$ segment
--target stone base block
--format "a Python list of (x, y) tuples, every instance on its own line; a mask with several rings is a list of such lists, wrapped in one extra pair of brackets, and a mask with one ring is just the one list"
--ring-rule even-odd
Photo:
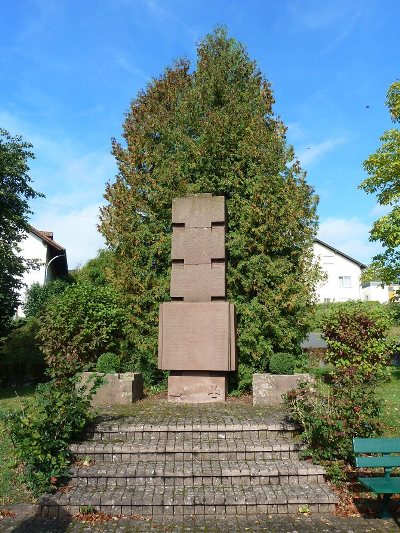
[(297, 387), (300, 382), (305, 381), (311, 381), (312, 377), (308, 374), (281, 375), (271, 374), (253, 374), (253, 405), (279, 405), (283, 403), (282, 396), (292, 389)]
[(224, 402), (226, 398), (227, 382), (226, 374), (220, 375), (211, 375), (211, 373), (201, 372), (182, 372), (170, 375), (168, 379), (168, 400), (172, 402), (183, 403), (201, 403)]
[[(129, 404), (135, 401), (142, 399), (143, 395), (143, 384), (142, 375), (139, 373), (122, 373), (120, 374), (107, 374), (103, 377), (105, 381), (98, 389), (92, 399), (91, 404), (93, 406), (99, 406), (119, 404)], [(84, 372), (82, 378), (83, 382), (87, 382), (95, 373), (91, 372)]]

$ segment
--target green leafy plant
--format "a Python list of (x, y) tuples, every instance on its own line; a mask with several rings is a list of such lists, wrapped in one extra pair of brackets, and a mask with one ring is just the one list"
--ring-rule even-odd
[(103, 373), (119, 373), (121, 366), (121, 360), (119, 356), (115, 354), (110, 352), (106, 352), (99, 357), (96, 363), (96, 371)]
[(286, 353), (276, 353), (271, 356), (269, 364), (269, 369), (272, 374), (293, 374), (296, 366), (296, 359), (294, 355)]
[(352, 443), (352, 437), (370, 437), (378, 435), (382, 428), (379, 420), (380, 408), (380, 403), (375, 394), (376, 384), (375, 378), (369, 374), (364, 373), (355, 367), (337, 368), (330, 376), (329, 382), (304, 383), (298, 388), (291, 391), (286, 395), (285, 402), (293, 419), (300, 425), (302, 438), (307, 447), (307, 454), (318, 460), (344, 460), (348, 462), (353, 458)]
[(23, 465), (23, 474), (26, 485), (31, 489), (34, 495), (53, 491), (59, 480), (68, 475), (71, 458), (69, 446), (72, 441), (77, 438), (90, 418), (90, 401), (93, 394), (101, 382), (101, 378), (97, 377), (90, 383), (83, 386), (79, 385), (80, 375), (72, 378), (55, 379), (47, 383), (39, 385), (33, 400), (21, 410), (6, 415), (6, 422), (17, 456)]
[(97, 513), (97, 509), (92, 505), (85, 505), (79, 507), (79, 512), (80, 514), (85, 516), (88, 515), (96, 514)]
[(52, 298), (58, 298), (72, 282), (72, 279), (56, 279), (44, 284), (34, 283), (27, 289), (25, 302), (23, 305), (24, 311), (27, 317), (34, 317), (38, 318), (46, 312), (48, 304)]
[(345, 465), (343, 461), (333, 461), (325, 463), (325, 467), (326, 473), (327, 478), (330, 482), (338, 487), (342, 486), (346, 482), (347, 478), (345, 469)]
[(369, 373), (380, 371), (389, 363), (393, 347), (393, 342), (387, 336), (392, 320), (391, 314), (388, 308), (378, 303), (370, 302), (349, 301), (335, 306), (325, 318), (323, 324), (323, 335), (328, 345), (324, 359), (336, 367), (343, 368), (357, 366), (362, 372)]
[(0, 353), (0, 377), (1, 385), (6, 386), (19, 385), (30, 381), (36, 382), (44, 380), (45, 363), (43, 353), (39, 347), (39, 343), (36, 337), (39, 329), (40, 323), (36, 318), (21, 318), (13, 321), (11, 330), (4, 340)]
[(30, 267), (34, 267), (34, 262), (25, 260), (19, 252), (21, 243), (28, 228), (28, 219), (31, 212), (29, 205), (29, 200), (43, 195), (35, 191), (30, 185), (32, 180), (29, 175), (28, 160), (35, 157), (31, 151), (32, 145), (23, 141), (21, 137), (11, 135), (5, 130), (0, 127), (0, 264), (0, 340), (7, 335), (11, 328), (12, 318), (15, 314), (19, 303), (19, 290), (23, 287), (22, 275)]
[(53, 377), (64, 376), (70, 376), (81, 370), (89, 363), (95, 364), (100, 353), (111, 351), (119, 352), (124, 335), (124, 329), (127, 319), (125, 312), (120, 305), (115, 291), (108, 286), (95, 286), (83, 283), (77, 283), (70, 286), (58, 297), (51, 300), (48, 305), (47, 312), (43, 315), (39, 333), (40, 343), (48, 364), (50, 373)]
[[(385, 214), (374, 223), (370, 232), (370, 240), (380, 242), (383, 248), (383, 252), (373, 257), (372, 262), (362, 275), (363, 281), (370, 281), (381, 280), (387, 284), (398, 283), (400, 275), (400, 254), (399, 250), (400, 240), (400, 210), (398, 206), (400, 198), (399, 178), (400, 160), (400, 130), (397, 126), (384, 132), (380, 139), (382, 145), (365, 160), (363, 166), (369, 176), (359, 185), (367, 194), (376, 194), (378, 204), (387, 208), (389, 212)], [(388, 89), (386, 102), (391, 118), (394, 123), (400, 124), (400, 81), (396, 80)]]

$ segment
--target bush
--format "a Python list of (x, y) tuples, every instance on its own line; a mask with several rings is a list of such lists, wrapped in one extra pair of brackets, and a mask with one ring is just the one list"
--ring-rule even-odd
[(276, 353), (271, 356), (269, 364), (269, 369), (272, 374), (293, 374), (296, 366), (296, 359), (293, 354), (283, 353)]
[(96, 371), (104, 373), (118, 373), (121, 368), (121, 360), (119, 356), (115, 354), (110, 352), (106, 352), (99, 357), (96, 364)]
[(56, 487), (57, 482), (68, 475), (71, 460), (70, 443), (79, 436), (90, 417), (89, 413), (90, 401), (95, 390), (100, 383), (99, 377), (90, 386), (77, 386), (80, 376), (61, 380), (54, 380), (38, 386), (33, 401), (21, 411), (8, 414), (6, 420), (7, 426), (18, 457), (23, 464), (23, 475), (25, 483), (35, 495), (53, 491)]
[(375, 395), (376, 380), (353, 367), (337, 369), (332, 375), (329, 383), (318, 381), (314, 384), (304, 383), (297, 389), (290, 391), (287, 395), (285, 401), (292, 417), (302, 427), (302, 438), (307, 447), (306, 453), (317, 460), (344, 460), (349, 462), (353, 459), (352, 442), (352, 437), (371, 437), (379, 435), (381, 431), (381, 424), (379, 420), (380, 404)]
[(78, 283), (68, 287), (60, 297), (50, 300), (46, 314), (42, 318), (42, 322), (39, 333), (42, 348), (45, 354), (50, 373), (53, 377), (70, 376), (83, 369), (87, 364), (96, 362), (99, 354), (111, 351), (119, 352), (126, 322), (126, 316), (124, 311), (118, 303), (116, 294), (111, 288)]
[(38, 341), (36, 337), (39, 329), (39, 321), (35, 318), (21, 318), (13, 321), (11, 332), (8, 335), (4, 340), (0, 355), (0, 385), (5, 386), (18, 386), (30, 381), (37, 382), (43, 380), (45, 366), (44, 355), (38, 345)]
[(73, 281), (68, 278), (66, 279), (57, 279), (44, 284), (34, 283), (27, 289), (26, 294), (25, 302), (22, 306), (27, 317), (34, 317), (38, 318), (46, 312), (48, 304), (52, 298), (60, 296)]
[(328, 345), (326, 353), (326, 361), (342, 368), (356, 366), (362, 371), (368, 373), (376, 372), (389, 363), (392, 349), (392, 342), (386, 338), (392, 322), (391, 314), (387, 307), (375, 302), (368, 302), (350, 301), (335, 306), (325, 318), (323, 324), (323, 335)]

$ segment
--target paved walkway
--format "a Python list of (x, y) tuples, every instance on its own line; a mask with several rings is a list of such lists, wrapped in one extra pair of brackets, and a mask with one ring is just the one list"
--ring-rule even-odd
[[(264, 514), (242, 515), (206, 515), (188, 516), (183, 518), (175, 516), (146, 519), (142, 517), (118, 518), (102, 523), (85, 523), (69, 516), (63, 519), (42, 518), (35, 515), (37, 508), (33, 507), (18, 508), (22, 515), (12, 518), (8, 517), (0, 518), (0, 532), (57, 533), (79, 533), (95, 531), (115, 533), (130, 532), (184, 532), (188, 531), (229, 533), (238, 532), (305, 533), (341, 532), (346, 533), (385, 532), (394, 532), (399, 530), (400, 518), (400, 510), (394, 519), (388, 520), (360, 517), (343, 518), (333, 514), (317, 515), (268, 515)], [(175, 431), (180, 431), (182, 427), (194, 429), (197, 424), (208, 424), (210, 431), (215, 423), (220, 427), (225, 424), (237, 424), (240, 430), (250, 426), (254, 429), (257, 424), (280, 422), (284, 414), (278, 410), (255, 408), (245, 401), (232, 401), (220, 406), (197, 406), (171, 405), (162, 400), (145, 400), (127, 408), (108, 410), (107, 414), (103, 413), (99, 425), (103, 426), (103, 431), (108, 427), (142, 423), (146, 426), (162, 424), (175, 425)]]
[(350, 533), (385, 532), (395, 532), (399, 530), (399, 518), (389, 520), (357, 518), (343, 518), (332, 515), (327, 517), (286, 515), (278, 516), (228, 517), (200, 517), (188, 518), (183, 522), (170, 521), (162, 523), (137, 519), (121, 519), (105, 522), (101, 524), (85, 523), (72, 519), (46, 519), (35, 517), (16, 518), (12, 519), (6, 518), (0, 520), (0, 533), (61, 533), (66, 532), (70, 533), (97, 532), (117, 533), (128, 532), (169, 532), (173, 533), (184, 532), (222, 532), (226, 533), (239, 532), (257, 532), (266, 531), (270, 533), (322, 533), (327, 532)]

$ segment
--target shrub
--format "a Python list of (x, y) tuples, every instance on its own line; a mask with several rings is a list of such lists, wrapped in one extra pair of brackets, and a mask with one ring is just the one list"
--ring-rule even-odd
[(96, 371), (104, 373), (119, 373), (121, 366), (121, 360), (119, 356), (115, 354), (110, 352), (106, 352), (99, 357), (96, 364)]
[(13, 321), (12, 329), (8, 335), (4, 340), (0, 355), (0, 367), (1, 385), (6, 386), (17, 386), (25, 383), (31, 381), (37, 382), (43, 380), (43, 376), (45, 368), (44, 354), (40, 349), (36, 338), (39, 328), (39, 321), (35, 318), (21, 318)]
[(296, 363), (296, 359), (293, 354), (283, 353), (276, 353), (271, 356), (269, 364), (269, 369), (272, 374), (293, 374), (295, 369)]
[(34, 283), (27, 289), (25, 299), (23, 306), (24, 311), (27, 317), (34, 317), (38, 318), (45, 313), (48, 305), (52, 298), (60, 296), (72, 282), (72, 280), (68, 278), (64, 279), (57, 279), (44, 284)]
[(318, 380), (315, 384), (303, 383), (300, 387), (289, 392), (286, 397), (285, 402), (293, 419), (302, 427), (302, 437), (307, 447), (307, 454), (318, 460), (340, 460), (351, 461), (353, 457), (352, 442), (352, 437), (370, 437), (378, 435), (381, 430), (381, 424), (379, 420), (380, 404), (375, 395), (375, 389), (376, 381), (354, 367), (339, 368), (333, 373), (329, 384)]
[(110, 351), (119, 352), (126, 320), (125, 312), (118, 303), (116, 294), (111, 288), (78, 283), (68, 287), (60, 297), (50, 300), (46, 314), (42, 318), (42, 322), (39, 333), (42, 348), (45, 354), (50, 373), (53, 377), (73, 375), (84, 368), (89, 363), (95, 363), (99, 354)]
[(29, 405), (20, 411), (9, 414), (6, 419), (7, 426), (18, 457), (23, 464), (23, 475), (26, 485), (37, 495), (54, 490), (58, 480), (68, 475), (71, 456), (69, 445), (82, 431), (90, 417), (89, 411), (90, 401), (95, 390), (100, 383), (99, 378), (87, 386), (77, 386), (80, 376), (75, 377), (61, 380), (57, 379), (38, 386), (34, 399)]
[(337, 367), (345, 368), (355, 366), (364, 372), (371, 373), (381, 369), (385, 365), (389, 363), (390, 359), (392, 342), (386, 338), (391, 324), (391, 315), (387, 307), (375, 302), (368, 302), (350, 301), (338, 305), (332, 308), (329, 314), (325, 317), (323, 325), (323, 335), (328, 345), (326, 353), (326, 361), (331, 363)]

